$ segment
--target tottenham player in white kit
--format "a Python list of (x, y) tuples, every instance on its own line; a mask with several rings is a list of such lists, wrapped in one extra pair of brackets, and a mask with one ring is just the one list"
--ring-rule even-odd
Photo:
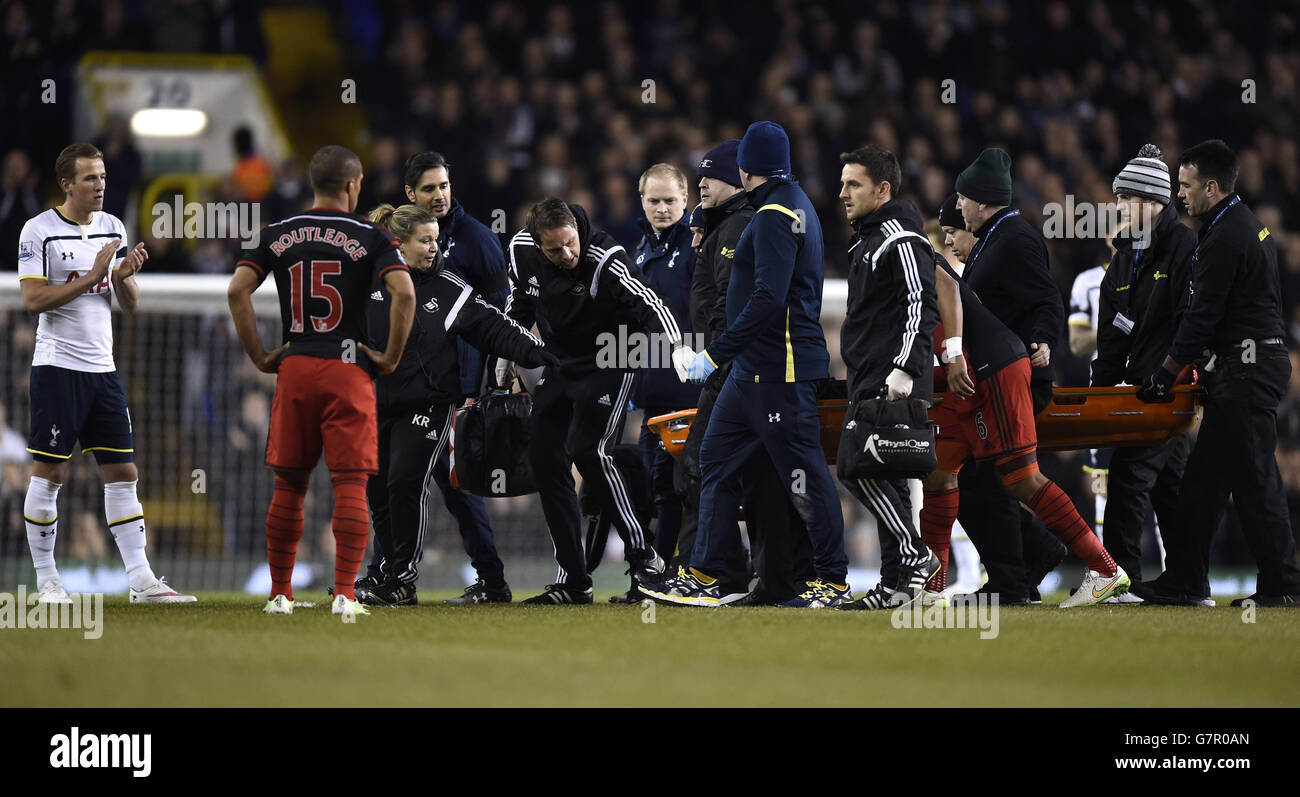
[[(1072, 287), (1068, 321), (1070, 350), (1076, 357), (1096, 360), (1098, 319), (1101, 283), (1107, 269), (1107, 264), (1086, 269), (1077, 276)], [(1090, 478), (1090, 486), (1094, 496), (1095, 512), (1093, 527), (1098, 536), (1102, 536), (1106, 502), (1106, 488), (1111, 449), (1090, 449), (1083, 470)]]
[(180, 594), (155, 576), (147, 560), (143, 510), (136, 491), (138, 472), (134, 462), (130, 416), (113, 357), (111, 302), (114, 293), (122, 310), (135, 311), (140, 292), (134, 277), (148, 256), (141, 243), (128, 250), (124, 223), (102, 210), (106, 176), (102, 153), (89, 144), (75, 144), (63, 149), (56, 162), (56, 175), (65, 194), (64, 204), (31, 218), (22, 229), (19, 248), (19, 277), (26, 310), (39, 316), (30, 385), (31, 425), (28, 449), (34, 457), (34, 473), (23, 505), (26, 529), (42, 603), (71, 603), (53, 560), (58, 518), (57, 496), (76, 445), (95, 456), (103, 476), (105, 515), (128, 572), (131, 603), (195, 602), (194, 596)]

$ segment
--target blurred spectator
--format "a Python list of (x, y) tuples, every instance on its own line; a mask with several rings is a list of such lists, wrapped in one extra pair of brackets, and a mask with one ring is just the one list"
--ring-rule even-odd
[(307, 209), (313, 197), (301, 159), (291, 156), (282, 162), (272, 193), (266, 199), (263, 205), (265, 213), (264, 223), (280, 220)]
[(15, 148), (6, 154), (0, 179), (0, 252), (4, 253), (6, 262), (15, 262), (8, 259), (16, 257), (19, 236), (25, 222), (45, 209), (36, 192), (38, 177), (26, 152)]
[(240, 199), (245, 201), (260, 202), (270, 193), (274, 180), (274, 168), (270, 161), (255, 148), (253, 135), (251, 129), (242, 125), (233, 133), (233, 144), (237, 159), (231, 176)]
[(210, 48), (210, 37), (213, 32), (209, 4), (204, 0), (144, 0), (145, 21), (148, 26), (150, 42), (153, 49), (163, 52), (201, 52)]
[(364, 175), (357, 211), (363, 213), (383, 202), (391, 203), (397, 205), (406, 202), (402, 170), (404, 161), (396, 138), (386, 136), (376, 140), (372, 146), (370, 160), (365, 164)]
[(31, 473), (30, 468), (31, 456), (26, 450), (26, 440), (24, 436), (8, 426), (8, 409), (0, 402), (0, 531), (0, 556), (9, 556), (25, 554), (25, 539), (22, 509)]
[(149, 256), (147, 263), (148, 271), (152, 273), (181, 273), (189, 271), (191, 266), (191, 259), (184, 249), (184, 241), (179, 238), (157, 238), (147, 230), (144, 239)]
[(108, 559), (108, 548), (106, 542), (106, 535), (102, 519), (98, 514), (87, 511), (80, 511), (74, 516), (67, 553), (67, 557), (73, 561), (85, 563), (91, 562), (100, 563)]
[(26, 450), (26, 438), (8, 425), (8, 411), (5, 405), (0, 402), (0, 463), (16, 462), (22, 464), (31, 462), (31, 456)]
[(147, 35), (139, 21), (130, 19), (124, 0), (106, 0), (102, 8), (100, 23), (96, 28), (94, 49), (121, 51), (141, 50), (146, 48)]
[(108, 179), (106, 183), (103, 210), (121, 219), (126, 219), (129, 196), (132, 191), (139, 187), (143, 174), (143, 160), (132, 140), (132, 135), (127, 118), (119, 113), (112, 113), (108, 118), (104, 134), (94, 143), (104, 154), (104, 164)]

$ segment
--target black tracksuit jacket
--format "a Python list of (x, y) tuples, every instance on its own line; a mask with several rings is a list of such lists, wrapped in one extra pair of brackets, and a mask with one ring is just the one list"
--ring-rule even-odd
[(891, 200), (853, 224), (857, 236), (849, 249), (848, 302), (841, 333), (841, 352), (848, 369), (849, 397), (856, 399), (876, 397), (885, 385), (886, 378), (896, 367), (913, 377), (912, 397), (928, 401), (932, 399), (933, 352), (932, 335), (939, 320), (935, 282), (935, 256), (924, 234), (921, 213), (910, 200)]
[[(1285, 379), (1278, 385), (1278, 374), (1289, 369), (1289, 360), (1284, 368), (1252, 368), (1253, 363), (1286, 358), (1285, 341), (1277, 247), (1273, 235), (1235, 194), (1204, 214), (1192, 265), (1190, 302), (1168, 353), (1179, 363), (1204, 362), (1212, 352), (1217, 356), (1215, 371), (1206, 381), (1212, 395), (1226, 395), (1275, 407), (1285, 391)], [(1253, 355), (1242, 344), (1252, 340)]]
[[(1092, 365), (1092, 386), (1111, 386), (1124, 382), (1138, 386), (1162, 364), (1187, 306), (1192, 252), (1196, 242), (1196, 234), (1180, 222), (1176, 204), (1171, 203), (1156, 217), (1151, 244), (1143, 249), (1134, 249), (1132, 238), (1120, 237), (1113, 239), (1116, 251), (1101, 283), (1097, 336), (1097, 356)], [(1133, 322), (1132, 330), (1127, 334), (1115, 323), (1119, 313)]]
[[(974, 232), (977, 241), (962, 275), (963, 279), (999, 320), (1019, 336), (1028, 350), (1033, 342), (1047, 342), (1054, 354), (1058, 351), (1064, 325), (1064, 304), (1062, 292), (1052, 276), (1046, 244), (1040, 232), (1014, 208), (1003, 208)], [(1053, 377), (1053, 364), (1033, 369), (1032, 382), (1050, 384)]]
[(511, 289), (505, 313), (525, 329), (536, 323), (549, 351), (561, 360), (561, 371), (573, 378), (601, 369), (629, 370), (622, 363), (598, 362), (598, 353), (612, 348), (607, 341), (618, 341), (620, 324), (634, 330), (664, 334), (674, 348), (683, 338), (672, 312), (648, 284), (623, 247), (605, 231), (591, 225), (582, 206), (568, 205), (576, 220), (581, 250), (578, 264), (570, 271), (551, 263), (525, 228), (514, 234), (507, 248)]
[(738, 240), (756, 211), (748, 201), (747, 194), (742, 191), (717, 205), (704, 210), (704, 232), (697, 258), (691, 287), (690, 312), (693, 332), (704, 335), (706, 344), (712, 343), (726, 328), (726, 295)]
[[(462, 338), (480, 350), (505, 357), (529, 367), (541, 364), (534, 357), (543, 344), (533, 334), (508, 318), (447, 267), (440, 254), (428, 270), (409, 269), (416, 292), (416, 304), (410, 336), (395, 372), (376, 378), (377, 409), (381, 416), (427, 410), (433, 405), (447, 403), (460, 404), (464, 397), (461, 383), (457, 339)], [(367, 312), (367, 319), (375, 349), (383, 351), (387, 343), (390, 298), (381, 281), (376, 281)]]

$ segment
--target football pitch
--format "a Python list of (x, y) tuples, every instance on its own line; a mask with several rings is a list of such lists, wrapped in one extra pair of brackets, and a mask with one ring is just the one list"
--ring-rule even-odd
[(202, 593), (198, 605), (131, 606), (122, 598), (106, 598), (100, 639), (86, 639), (80, 629), (8, 629), (0, 631), (0, 706), (1079, 706), (1300, 706), (1300, 611), (1261, 608), (1245, 623), (1241, 609), (1148, 608), (1127, 605), (1058, 610), (1053, 595), (1043, 607), (999, 609), (995, 638), (981, 638), (980, 628), (898, 628), (890, 612), (616, 606), (602, 602), (586, 607), (501, 605), (446, 607), (437, 602), (453, 593), (428, 592), (419, 608), (377, 609), (348, 625), (330, 613), (325, 594), (299, 593), (298, 600), (317, 603), (290, 616), (264, 616), (259, 599), (227, 593)]

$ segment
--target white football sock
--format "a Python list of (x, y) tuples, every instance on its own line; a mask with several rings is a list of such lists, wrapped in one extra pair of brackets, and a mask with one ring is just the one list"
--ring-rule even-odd
[(57, 496), (61, 485), (34, 475), (30, 481), (24, 504), (24, 516), (28, 542), (37, 576), (37, 587), (42, 586), (49, 579), (58, 577), (54, 556), (57, 527)]
[(141, 590), (153, 585), (158, 580), (149, 565), (146, 554), (146, 541), (143, 508), (136, 495), (136, 481), (105, 483), (104, 496), (106, 517), (125, 566), (132, 589)]

